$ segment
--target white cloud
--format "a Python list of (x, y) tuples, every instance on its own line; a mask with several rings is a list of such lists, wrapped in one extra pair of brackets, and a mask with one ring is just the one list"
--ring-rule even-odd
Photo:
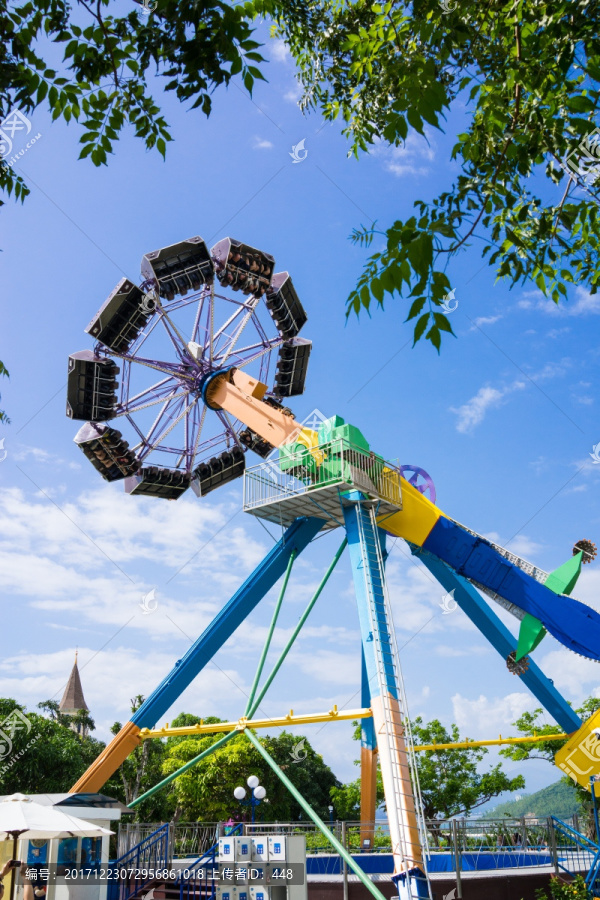
[(254, 149), (272, 149), (274, 145), (272, 142), (267, 139), (261, 138), (258, 136), (254, 136), (254, 141), (253, 145)]
[(561, 300), (558, 305), (538, 291), (524, 292), (523, 299), (516, 304), (518, 309), (539, 311), (551, 316), (562, 317), (576, 317), (600, 314), (600, 294), (593, 295), (581, 287), (576, 287), (575, 292), (575, 300)]
[(450, 409), (457, 417), (456, 429), (461, 433), (469, 433), (483, 421), (489, 409), (497, 407), (501, 405), (506, 396), (517, 390), (522, 390), (527, 386), (521, 381), (516, 381), (509, 385), (500, 389), (489, 386), (481, 387), (475, 395), (459, 408), (451, 407)]
[(473, 325), (470, 330), (477, 330), (478, 327), (485, 326), (489, 326), (494, 324), (504, 317), (501, 315), (497, 315), (495, 316), (487, 316), (479, 317), (473, 320)]
[(270, 55), (272, 60), (278, 62), (286, 62), (290, 57), (290, 53), (285, 43), (282, 39), (273, 39), (269, 45), (271, 51)]
[(285, 101), (296, 104), (299, 102), (303, 94), (303, 90), (301, 85), (296, 84), (291, 88), (285, 92), (283, 96)]
[[(98, 652), (92, 648), (80, 647), (78, 661), (86, 701), (93, 717), (95, 709), (106, 708), (115, 713), (113, 719), (102, 723), (98, 721), (95, 736), (105, 740), (110, 737), (109, 728), (114, 720), (126, 721), (130, 717), (131, 698), (139, 693), (147, 697), (173, 666), (172, 653), (155, 652), (148, 654), (123, 646)], [(61, 699), (74, 658), (73, 648), (50, 653), (22, 654), (6, 658), (0, 664), (0, 692), (3, 697), (15, 697), (33, 710), (41, 699)], [(200, 714), (238, 717), (240, 704), (248, 694), (248, 686), (236, 670), (209, 665), (176, 702), (173, 714), (185, 709)]]
[[(4, 591), (23, 598), (50, 620), (72, 613), (78, 626), (104, 625), (113, 630), (131, 619), (130, 625), (161, 639), (182, 632), (196, 636), (239, 585), (239, 572), (253, 569), (262, 557), (265, 547), (232, 521), (228, 505), (198, 504), (183, 498), (176, 504), (134, 502), (120, 491), (104, 487), (64, 503), (62, 511), (45, 498), (31, 497), (16, 488), (0, 491), (0, 558)], [(139, 605), (143, 595), (153, 586), (149, 580), (153, 565), (165, 566), (168, 582), (160, 584), (157, 595), (158, 612), (144, 616)], [(194, 589), (194, 605), (178, 597), (188, 590), (191, 583)]]
[(417, 176), (426, 176), (431, 170), (430, 164), (435, 160), (435, 146), (432, 141), (411, 132), (402, 147), (391, 147), (381, 142), (375, 147), (374, 155), (382, 156), (386, 170), (399, 177), (408, 175)]
[(475, 700), (468, 699), (460, 694), (455, 694), (452, 698), (454, 719), (460, 730), (467, 733), (469, 737), (486, 739), (491, 733), (497, 733), (499, 729), (510, 727), (513, 723), (522, 713), (535, 707), (536, 701), (529, 693), (514, 692), (504, 697), (490, 699), (482, 694)]
[[(516, 380), (499, 388), (488, 385), (481, 387), (476, 394), (460, 407), (450, 407), (450, 411), (457, 415), (456, 429), (461, 433), (468, 433), (474, 430), (484, 419), (489, 410), (501, 406), (509, 395), (528, 387), (528, 382), (521, 379)], [(529, 375), (532, 381), (541, 382), (564, 376), (572, 364), (568, 358), (564, 358), (557, 362), (547, 363), (542, 369)]]
[(553, 680), (557, 688), (566, 695), (567, 699), (578, 705), (589, 696), (600, 696), (600, 670), (597, 662), (582, 657), (569, 651), (565, 647), (548, 652), (541, 661), (540, 665), (545, 674)]

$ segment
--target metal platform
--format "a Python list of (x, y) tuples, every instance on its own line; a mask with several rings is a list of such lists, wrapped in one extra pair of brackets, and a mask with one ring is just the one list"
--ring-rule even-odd
[[(314, 455), (321, 456), (323, 463), (334, 460), (338, 471), (321, 463), (310, 477), (298, 477), (292, 472), (297, 470), (294, 458), (287, 454), (286, 463), (288, 471), (281, 471), (277, 457), (245, 470), (243, 509), (254, 516), (287, 527), (299, 516), (322, 518), (324, 529), (333, 529), (344, 525), (342, 504), (344, 492), (359, 490), (367, 497), (375, 501), (377, 517), (391, 515), (402, 508), (399, 467), (378, 458), (374, 463), (373, 458), (345, 442), (336, 442), (325, 450), (316, 450)], [(302, 461), (298, 456), (298, 468)], [(306, 461), (306, 454), (301, 458)]]

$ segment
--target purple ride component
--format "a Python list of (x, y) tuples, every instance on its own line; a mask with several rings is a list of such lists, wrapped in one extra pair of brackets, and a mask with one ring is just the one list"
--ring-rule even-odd
[(186, 491), (190, 484), (191, 474), (177, 470), (151, 466), (140, 469), (138, 473), (126, 478), (125, 483), (125, 492), (132, 495), (148, 495), (173, 500), (177, 499)]
[(432, 478), (425, 470), (419, 467), (411, 465), (404, 465), (400, 467), (400, 474), (413, 486), (417, 488), (422, 494), (426, 494), (432, 503), (436, 504), (436, 489)]
[(69, 355), (68, 367), (67, 396), (66, 415), (72, 419), (88, 421), (105, 421), (113, 417), (117, 398), (116, 389), (118, 385), (116, 377), (120, 370), (112, 360), (96, 356), (93, 350), (84, 350)]
[(290, 397), (302, 394), (304, 390), (309, 358), (312, 347), (312, 341), (297, 337), (283, 343), (280, 349), (275, 380), (274, 393), (278, 396)]
[(74, 439), (75, 442), (105, 480), (110, 482), (122, 479), (135, 473), (139, 469), (140, 464), (119, 431), (108, 426), (93, 422), (89, 422), (81, 427)]
[(307, 316), (295, 289), (291, 278), (288, 272), (275, 273), (266, 294), (266, 305), (282, 337), (288, 339), (296, 337), (306, 322)]
[(191, 238), (146, 254), (142, 257), (141, 272), (143, 279), (157, 283), (160, 296), (167, 300), (173, 300), (176, 295), (185, 295), (190, 290), (197, 291), (205, 284), (212, 284), (214, 279), (214, 267), (207, 247), (200, 235)]
[(275, 261), (271, 255), (251, 247), (231, 238), (224, 238), (211, 248), (211, 253), (215, 266), (217, 277), (221, 284), (226, 287), (230, 286), (234, 290), (240, 290), (245, 294), (252, 294), (260, 297), (265, 294), (271, 283)]
[(213, 490), (243, 475), (245, 468), (245, 455), (243, 450), (235, 446), (232, 450), (224, 452), (217, 457), (213, 457), (206, 463), (201, 463), (194, 471), (191, 485), (194, 492), (198, 497), (204, 496)]
[(124, 277), (118, 283), (85, 331), (115, 353), (125, 353), (153, 314), (156, 304), (152, 296), (146, 296), (141, 289)]

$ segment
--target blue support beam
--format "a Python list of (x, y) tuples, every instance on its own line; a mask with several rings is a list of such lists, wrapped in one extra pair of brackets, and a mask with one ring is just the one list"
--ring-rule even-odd
[[(517, 639), (490, 608), (474, 586), (466, 579), (457, 573), (435, 555), (411, 544), (411, 552), (420, 559), (448, 593), (452, 592), (456, 602), (505, 661), (517, 646)], [(529, 667), (527, 671), (518, 676), (542, 705), (568, 734), (578, 730), (582, 723), (581, 719), (530, 657)]]
[[(361, 647), (361, 707), (368, 710), (371, 706), (371, 693), (365, 656), (364, 647)], [(372, 717), (361, 719), (361, 746), (372, 750), (376, 749), (377, 744), (374, 725)]]
[(183, 692), (286, 571), (291, 554), (300, 554), (319, 532), (323, 525), (322, 519), (303, 517), (295, 520), (282, 537), (271, 549), (255, 570), (219, 612), (204, 632), (189, 649), (183, 658), (176, 662), (174, 668), (134, 714), (131, 721), (140, 728), (152, 728)]

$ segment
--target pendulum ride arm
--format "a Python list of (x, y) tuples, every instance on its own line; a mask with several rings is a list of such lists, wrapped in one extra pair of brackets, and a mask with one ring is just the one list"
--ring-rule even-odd
[(251, 612), (265, 595), (285, 572), (291, 555), (298, 556), (322, 528), (323, 521), (315, 518), (302, 518), (294, 521), (279, 541), (273, 547), (255, 570), (223, 608), (204, 632), (189, 649), (183, 658), (177, 661), (173, 669), (102, 752), (96, 760), (73, 786), (70, 792), (94, 792), (99, 790), (129, 754), (140, 742), (140, 729), (153, 727)]
[[(430, 553), (413, 545), (412, 552), (420, 559), (446, 591), (451, 594), (458, 605), (504, 660), (516, 649), (517, 643), (515, 638), (470, 582), (458, 574), (446, 564)], [(567, 734), (577, 731), (581, 725), (581, 719), (544, 674), (534, 661), (530, 659), (528, 669), (518, 674), (520, 679)]]
[(407, 739), (408, 725), (400, 665), (388, 608), (380, 533), (377, 527), (372, 503), (364, 503), (361, 493), (353, 491), (345, 497), (344, 515), (358, 607), (363, 649), (371, 698), (371, 705), (383, 782), (395, 870), (401, 897), (429, 897), (429, 890), (425, 873), (423, 846), (425, 836), (420, 805), (415, 799), (414, 784), (415, 771), (410, 743)]
[[(402, 510), (380, 519), (380, 524), (388, 533), (398, 536), (423, 549), (444, 562), (456, 572), (487, 591), (502, 598), (537, 621), (565, 647), (585, 657), (600, 661), (600, 613), (564, 593), (557, 593), (555, 588), (561, 581), (559, 570), (542, 583), (512, 560), (517, 558), (451, 519), (417, 489), (402, 478)], [(532, 644), (538, 639), (537, 633), (527, 637)]]
[(311, 435), (310, 431), (302, 428), (295, 418), (262, 401), (268, 387), (241, 370), (233, 368), (213, 375), (203, 388), (203, 397), (208, 407), (215, 410), (223, 409), (242, 422), (272, 445), (278, 447), (293, 440), (302, 440), (302, 434)]

